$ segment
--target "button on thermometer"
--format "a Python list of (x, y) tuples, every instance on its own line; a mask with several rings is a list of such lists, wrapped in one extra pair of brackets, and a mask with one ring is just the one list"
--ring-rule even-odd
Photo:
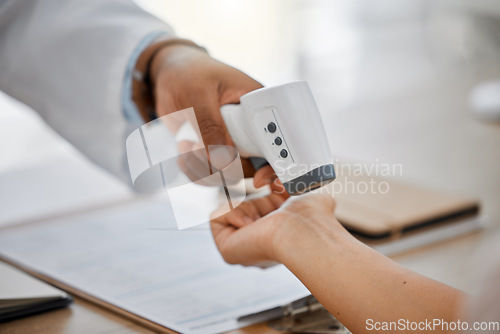
[(267, 130), (271, 133), (277, 132), (276, 131), (276, 124), (274, 122), (270, 122), (267, 127)]
[(307, 83), (302, 81), (271, 87), (267, 87), (256, 90), (242, 96), (239, 105), (226, 105), (221, 108), (221, 113), (231, 136), (242, 157), (257, 157), (266, 159), (271, 166), (290, 195), (297, 195), (328, 184), (335, 179), (333, 160), (322, 121), (314, 99)]

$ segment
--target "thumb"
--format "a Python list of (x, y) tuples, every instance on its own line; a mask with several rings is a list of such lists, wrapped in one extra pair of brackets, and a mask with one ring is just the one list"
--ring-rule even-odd
[(263, 167), (259, 169), (258, 169), (254, 175), (254, 185), (257, 189), (258, 188), (263, 186), (272, 184), (277, 177), (273, 169), (268, 165), (267, 165)]
[(201, 137), (205, 146), (212, 145), (231, 145), (232, 142), (221, 114), (216, 94), (211, 94), (204, 92), (197, 97), (193, 104), (194, 110), (196, 116)]
[[(199, 94), (194, 105), (194, 109), (203, 144), (207, 147), (211, 146), (224, 145), (235, 146), (230, 136), (220, 111), (220, 107), (219, 96), (217, 92), (206, 92), (202, 94)], [(241, 159), (244, 176), (249, 177), (253, 175), (256, 172), (251, 163), (248, 159)], [(219, 169), (224, 166), (217, 165)], [(211, 159), (210, 155), (209, 151), (209, 159)]]

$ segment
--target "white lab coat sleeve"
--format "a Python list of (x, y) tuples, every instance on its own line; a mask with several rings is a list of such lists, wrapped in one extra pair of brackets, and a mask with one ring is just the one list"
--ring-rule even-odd
[(132, 0), (46, 0), (40, 1), (0, 0), (0, 89), (33, 108), (55, 130), (94, 162), (130, 184), (130, 178), (126, 161), (125, 138), (138, 124), (129, 110), (127, 118), (123, 112), (130, 95), (125, 90), (130, 89), (130, 72), (141, 50), (158, 34), (174, 35), (171, 28), (162, 21), (139, 8)]

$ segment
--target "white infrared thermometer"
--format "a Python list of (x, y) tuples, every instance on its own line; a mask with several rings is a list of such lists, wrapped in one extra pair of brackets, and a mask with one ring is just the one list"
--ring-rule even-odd
[(333, 160), (327, 139), (326, 132), (313, 96), (306, 81), (300, 81), (272, 87), (266, 87), (247, 93), (240, 98), (240, 104), (225, 105), (221, 107), (221, 113), (231, 137), (242, 157), (254, 158), (263, 158), (269, 163), (290, 195), (297, 195), (309, 191), (327, 184), (335, 179)]

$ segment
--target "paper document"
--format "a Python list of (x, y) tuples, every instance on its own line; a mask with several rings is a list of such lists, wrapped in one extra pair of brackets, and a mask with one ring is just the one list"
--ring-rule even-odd
[(308, 290), (283, 266), (264, 269), (228, 265), (224, 262), (215, 246), (208, 226), (199, 227), (193, 230), (178, 231), (168, 204), (162, 201), (145, 201), (48, 222), (20, 226), (0, 231), (0, 255), (107, 302), (164, 326), (183, 333), (214, 333), (233, 329), (251, 324), (236, 321), (238, 317), (279, 306), (310, 294)]

